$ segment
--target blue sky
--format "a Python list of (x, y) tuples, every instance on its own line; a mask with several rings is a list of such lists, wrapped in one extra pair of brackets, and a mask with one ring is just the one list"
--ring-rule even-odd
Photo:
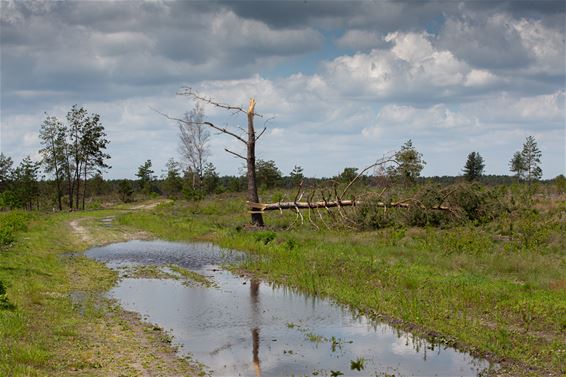
[[(274, 1), (254, 2), (92, 1), (70, 2), (32, 1), (20, 2), (2, 1), (0, 20), (1, 83), (0, 114), (0, 150), (18, 162), (28, 154), (38, 160), (38, 131), (46, 112), (62, 119), (74, 103), (100, 114), (109, 137), (112, 169), (105, 175), (112, 178), (131, 177), (146, 159), (152, 159), (156, 172), (161, 172), (170, 156), (179, 160), (177, 126), (151, 109), (179, 117), (195, 104), (175, 93), (183, 86), (190, 86), (203, 95), (244, 107), (250, 97), (257, 98), (257, 111), (272, 119), (256, 151), (261, 159), (273, 159), (286, 175), (298, 164), (311, 176), (333, 176), (349, 166), (364, 167), (411, 139), (427, 163), (423, 175), (459, 175), (468, 153), (478, 151), (486, 161), (486, 174), (509, 174), (508, 163), (528, 135), (534, 135), (543, 153), (542, 166), (545, 179), (565, 173), (565, 3), (561, 1), (444, 1), (290, 2)], [(241, 162), (224, 152), (224, 147), (239, 148), (231, 139), (213, 133), (210, 142), (210, 158), (221, 174), (238, 174)], [(246, 120), (207, 106), (206, 119), (235, 129)]]

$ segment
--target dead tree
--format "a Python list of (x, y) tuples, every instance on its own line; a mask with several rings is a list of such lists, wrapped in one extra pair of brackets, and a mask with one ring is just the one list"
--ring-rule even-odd
[[(315, 213), (323, 224), (329, 229), (320, 212), (321, 209), (326, 211), (335, 222), (342, 222), (346, 227), (355, 228), (357, 224), (341, 209), (345, 207), (356, 207), (364, 204), (372, 198), (371, 203), (372, 206), (384, 208), (385, 211), (389, 208), (398, 208), (403, 209), (418, 208), (422, 210), (447, 211), (454, 213), (453, 209), (445, 204), (446, 199), (450, 196), (452, 192), (448, 192), (436, 205), (427, 206), (420, 202), (417, 196), (413, 197), (391, 202), (391, 201), (380, 200), (386, 190), (386, 187), (376, 196), (370, 192), (360, 199), (353, 198), (349, 199), (345, 199), (346, 195), (355, 182), (366, 172), (371, 168), (382, 167), (389, 163), (398, 164), (397, 159), (390, 157), (384, 157), (375, 163), (362, 170), (355, 178), (350, 181), (340, 193), (335, 181), (331, 191), (319, 190), (315, 187), (310, 193), (306, 194), (301, 183), (293, 201), (282, 201), (275, 203), (268, 203), (248, 202), (248, 206), (252, 214), (261, 214), (267, 211), (274, 211), (293, 210), (296, 214), (296, 219), (294, 223), (298, 220), (304, 224), (304, 217), (301, 210), (307, 210), (307, 219), (315, 228), (320, 229), (312, 218), (311, 213)], [(318, 200), (313, 200), (318, 191)], [(336, 215), (330, 209), (332, 208), (336, 209)]]
[[(247, 131), (242, 129), (244, 136), (238, 134), (207, 121), (192, 121), (184, 119), (174, 118), (162, 113), (166, 118), (182, 123), (188, 123), (205, 125), (221, 133), (229, 135), (242, 143), (246, 146), (246, 156), (225, 148), (225, 151), (233, 155), (246, 161), (247, 171), (247, 199), (248, 203), (258, 203), (259, 199), (257, 190), (256, 171), (255, 167), (256, 163), (255, 148), (256, 143), (266, 130), (265, 126), (258, 135), (256, 135), (254, 125), (254, 118), (260, 115), (255, 112), (255, 106), (256, 102), (254, 98), (250, 99), (247, 111), (241, 107), (220, 103), (210, 98), (201, 96), (190, 88), (185, 88), (176, 94), (185, 96), (232, 112), (246, 114), (247, 118)], [(251, 211), (251, 221), (253, 225), (260, 227), (264, 226), (263, 216), (261, 212)]]

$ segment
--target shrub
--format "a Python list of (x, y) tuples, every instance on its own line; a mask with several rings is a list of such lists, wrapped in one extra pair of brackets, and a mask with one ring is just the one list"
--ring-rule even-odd
[(501, 197), (502, 192), (494, 189), (487, 189), (478, 184), (463, 184), (457, 185), (448, 200), (451, 206), (459, 210), (465, 219), (474, 221), (478, 223), (485, 223), (494, 219), (507, 209), (503, 204)]
[(20, 211), (12, 211), (5, 213), (0, 213), (0, 245), (7, 245), (11, 243), (15, 240), (15, 235), (17, 232), (26, 230), (30, 218), (30, 214)]

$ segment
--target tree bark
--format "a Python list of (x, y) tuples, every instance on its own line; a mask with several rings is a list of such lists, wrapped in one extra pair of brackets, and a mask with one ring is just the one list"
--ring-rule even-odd
[[(250, 99), (247, 115), (248, 121), (247, 159), (248, 201), (254, 203), (260, 202), (259, 201), (257, 190), (256, 172), (255, 165), (256, 160), (255, 155), (255, 145), (256, 139), (255, 134), (254, 123), (255, 99)], [(251, 212), (251, 218), (252, 224), (256, 226), (263, 227), (264, 223), (262, 214), (257, 212)]]
[[(344, 207), (357, 206), (362, 204), (362, 201), (356, 200), (335, 200), (331, 201), (303, 202), (289, 202), (267, 203), (248, 202), (247, 204), (250, 209), (252, 214), (257, 213), (261, 214), (264, 211), (282, 210), (293, 209), (297, 210), (302, 209), (330, 208), (337, 207)], [(382, 202), (375, 203), (376, 207), (399, 208), (410, 208), (415, 206), (405, 202), (397, 202), (386, 204)], [(430, 209), (437, 210), (450, 210), (450, 208), (445, 206), (435, 206)]]
[(84, 172), (83, 187), (82, 206), (82, 210), (85, 210), (85, 200), (86, 194), (87, 176), (87, 161), (85, 161), (84, 164)]

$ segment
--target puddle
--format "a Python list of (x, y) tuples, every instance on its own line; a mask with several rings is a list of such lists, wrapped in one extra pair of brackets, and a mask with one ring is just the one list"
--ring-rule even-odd
[(383, 375), (408, 376), (475, 376), (488, 367), (489, 363), (448, 347), (435, 345), (387, 325), (354, 315), (348, 310), (325, 299), (321, 299), (257, 281), (239, 277), (219, 268), (220, 264), (242, 260), (245, 256), (241, 253), (227, 251), (210, 244), (186, 244), (157, 241), (131, 241), (88, 250), (88, 256), (106, 263), (113, 268), (141, 264), (177, 264), (211, 278), (216, 283), (214, 287), (188, 286), (175, 279), (123, 278), (109, 294), (128, 310), (138, 312), (148, 321), (156, 324), (170, 332), (182, 355), (191, 354), (193, 358), (206, 365), (213, 376), (289, 376), (293, 375), (322, 376), (340, 375), (351, 376)]

